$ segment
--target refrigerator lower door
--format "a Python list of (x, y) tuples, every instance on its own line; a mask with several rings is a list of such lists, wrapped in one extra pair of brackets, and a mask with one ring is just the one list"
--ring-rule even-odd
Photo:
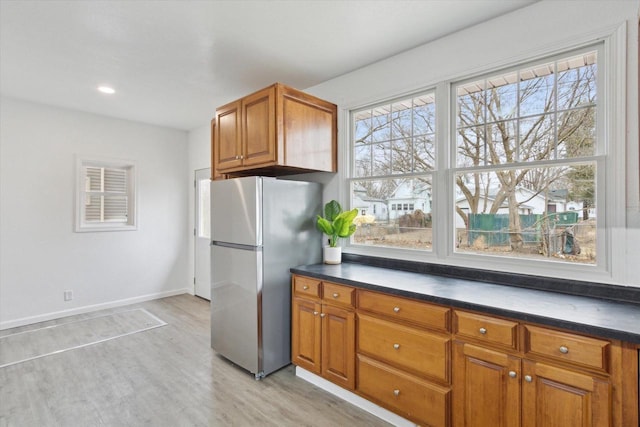
[(214, 350), (241, 367), (260, 377), (262, 369), (262, 355), (260, 314), (262, 279), (262, 250), (258, 247), (234, 247), (222, 246), (214, 244), (211, 251), (212, 261), (211, 318), (211, 345)]

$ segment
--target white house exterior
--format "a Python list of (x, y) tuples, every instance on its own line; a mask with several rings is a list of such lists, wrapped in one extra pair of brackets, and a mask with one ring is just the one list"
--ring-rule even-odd
[(431, 213), (431, 195), (429, 186), (412, 180), (403, 180), (398, 186), (392, 195), (386, 200), (376, 198), (368, 197), (365, 190), (354, 190), (352, 200), (351, 208), (357, 208), (360, 216), (373, 216), (377, 222), (383, 222), (392, 221), (406, 214), (410, 214), (417, 210), (427, 213)]
[(353, 198), (351, 208), (357, 208), (359, 212), (358, 215), (364, 217), (374, 217), (376, 221), (388, 221), (388, 212), (387, 203), (380, 199), (367, 197), (365, 190), (355, 190)]
[(431, 213), (431, 195), (429, 186), (414, 180), (405, 180), (397, 187), (394, 193), (387, 202), (389, 210), (389, 219), (394, 220), (406, 214), (410, 214), (417, 210), (427, 213)]

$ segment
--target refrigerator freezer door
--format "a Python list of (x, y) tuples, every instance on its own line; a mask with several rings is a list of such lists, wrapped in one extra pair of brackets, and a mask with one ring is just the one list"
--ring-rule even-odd
[(211, 237), (213, 241), (232, 243), (251, 246), (262, 246), (262, 225), (260, 200), (262, 193), (262, 179), (258, 177), (246, 177), (227, 180), (213, 181), (211, 185)]
[(213, 245), (212, 250), (211, 332), (211, 345), (214, 350), (245, 369), (258, 376), (262, 370), (262, 346), (260, 340), (261, 325), (259, 319), (259, 313), (261, 301), (262, 273), (262, 252), (260, 248), (242, 249)]

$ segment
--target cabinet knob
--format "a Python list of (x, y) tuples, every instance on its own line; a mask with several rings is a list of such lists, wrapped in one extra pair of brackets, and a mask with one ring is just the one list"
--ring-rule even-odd
[(308, 285), (304, 285), (303, 288), (303, 290), (308, 290), (309, 288), (309, 286)]
[(320, 317), (324, 318), (326, 314), (324, 313), (320, 313)]
[(400, 311), (400, 307), (397, 307), (397, 306), (393, 308), (393, 310), (396, 314), (397, 313)]
[(568, 347), (564, 346), (560, 346), (559, 351), (563, 354), (567, 354), (569, 351)]
[(397, 350), (400, 348), (400, 344), (396, 343), (394, 345), (393, 343), (393, 348)]
[(337, 293), (333, 293), (333, 298), (338, 298), (339, 296), (339, 294)]
[(524, 378), (526, 382), (532, 382), (532, 377), (529, 375), (525, 375)]
[(514, 371), (509, 371), (508, 375), (510, 376), (508, 377), (515, 378), (517, 377), (517, 373)]
[(316, 311), (313, 312), (314, 316), (317, 316), (319, 313)]
[(244, 159), (244, 156), (242, 155), (238, 156), (241, 158), (239, 159)]
[(240, 157), (241, 156), (237, 155), (235, 157), (236, 160), (240, 159)]
[(487, 329), (483, 327), (482, 326), (479, 330), (480, 334), (484, 334), (483, 335), (487, 333)]
[(400, 392), (400, 390), (399, 389), (395, 389), (393, 392), (394, 396), (397, 396), (395, 397), (399, 396)]

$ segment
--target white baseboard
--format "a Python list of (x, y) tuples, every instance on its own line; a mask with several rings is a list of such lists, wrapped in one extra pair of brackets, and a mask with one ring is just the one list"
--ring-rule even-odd
[(296, 366), (295, 371), (297, 377), (301, 378), (326, 391), (348, 402), (397, 427), (416, 427), (416, 424), (385, 409), (371, 402), (308, 371), (302, 368)]
[(8, 329), (60, 318), (80, 314), (111, 308), (119, 307), (151, 300), (188, 293), (189, 293), (189, 288), (183, 288), (170, 291), (156, 293), (103, 303), (80, 307), (33, 316), (0, 322), (0, 330)]

